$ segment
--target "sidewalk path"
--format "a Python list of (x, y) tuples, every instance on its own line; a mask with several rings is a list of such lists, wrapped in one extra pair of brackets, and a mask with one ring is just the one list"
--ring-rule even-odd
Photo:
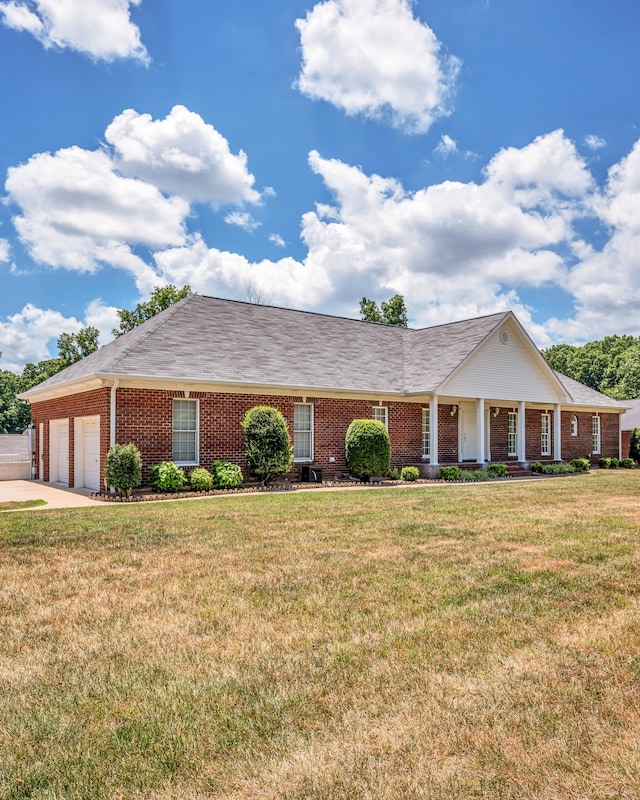
[(91, 490), (85, 489), (70, 489), (60, 484), (54, 484), (31, 480), (14, 480), (12, 481), (0, 481), (0, 503), (12, 501), (45, 500), (47, 505), (37, 506), (27, 510), (44, 510), (54, 508), (62, 508), (83, 507), (105, 505), (99, 501), (88, 498)]

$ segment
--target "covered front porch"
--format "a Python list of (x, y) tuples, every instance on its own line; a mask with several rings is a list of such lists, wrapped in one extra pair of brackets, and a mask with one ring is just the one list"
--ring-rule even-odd
[(423, 438), (423, 462), (433, 469), (453, 463), (483, 466), (493, 461), (527, 465), (532, 460), (562, 461), (562, 413), (560, 404), (546, 405), (521, 401), (512, 402), (481, 397), (477, 398), (441, 397), (434, 395), (425, 411)]

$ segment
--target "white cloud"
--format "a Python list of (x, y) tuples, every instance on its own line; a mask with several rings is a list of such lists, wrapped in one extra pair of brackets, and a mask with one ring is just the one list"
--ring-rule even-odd
[(178, 104), (164, 119), (155, 120), (148, 114), (140, 114), (131, 108), (116, 117), (106, 130), (105, 137), (116, 153), (118, 167), (123, 174), (150, 182), (165, 192), (178, 195), (192, 202), (207, 202), (215, 207), (246, 202), (259, 203), (260, 195), (253, 187), (255, 178), (247, 171), (247, 159), (244, 152), (233, 155), (226, 140), (212, 125), (205, 123), (201, 116)]
[(10, 245), (8, 241), (4, 239), (0, 239), (0, 262), (5, 263), (9, 261), (10, 255)]
[(52, 357), (46, 345), (52, 339), (56, 339), (64, 331), (71, 333), (79, 331), (82, 325), (75, 317), (65, 317), (57, 311), (39, 308), (27, 303), (21, 311), (0, 321), (0, 350), (2, 357), (0, 368), (20, 373), (27, 362), (35, 362)]
[(429, 129), (434, 120), (449, 113), (447, 105), (461, 64), (458, 59), (442, 55), (441, 46), (432, 30), (413, 15), (409, 0), (326, 0), (315, 5), (305, 18), (295, 21), (301, 38), (303, 64), (298, 82), (299, 90), (311, 98), (325, 100), (344, 110), (347, 114), (387, 120), (395, 127), (410, 133), (422, 133)]
[(85, 325), (94, 327), (98, 329), (100, 333), (99, 339), (100, 345), (104, 345), (113, 338), (111, 331), (115, 328), (119, 328), (119, 319), (116, 307), (105, 305), (101, 299), (97, 298), (90, 302), (85, 311)]
[(444, 158), (445, 158), (458, 152), (457, 144), (455, 140), (447, 134), (443, 134), (438, 144), (434, 150), (434, 152)]
[[(130, 271), (142, 287), (153, 281), (153, 269), (131, 249), (139, 245), (153, 251), (187, 242), (185, 222), (191, 211), (190, 201), (205, 200), (214, 205), (259, 201), (260, 197), (251, 187), (254, 179), (247, 171), (245, 155), (232, 156), (227, 141), (200, 117), (179, 105), (163, 120), (155, 121), (149, 116), (127, 111), (117, 117), (107, 130), (107, 140), (115, 147), (91, 151), (76, 147), (35, 155), (25, 164), (10, 168), (5, 186), (9, 202), (20, 208), (13, 221), (20, 238), (36, 261), (52, 266), (81, 271), (95, 271), (104, 263)], [(229, 221), (249, 229), (253, 223), (251, 216), (239, 211)]]
[(270, 234), (268, 237), (269, 241), (276, 246), (282, 248), (286, 246), (286, 242), (282, 236), (278, 234)]
[(130, 18), (131, 7), (140, 5), (141, 0), (25, 0), (21, 2), (11, 1), (0, 3), (0, 13), (6, 26), (33, 34), (46, 48), (53, 47), (74, 49), (98, 60), (112, 61), (121, 58), (133, 58), (145, 63), (149, 62), (148, 54), (140, 39), (140, 31)]
[(261, 226), (261, 223), (254, 219), (250, 213), (238, 211), (234, 211), (229, 213), (224, 217), (224, 221), (228, 224), (237, 226), (242, 228), (248, 232), (252, 232)]
[(249, 285), (255, 294), (270, 298), (270, 302), (279, 305), (306, 308), (313, 308), (331, 295), (331, 285), (328, 275), (322, 270), (313, 269), (308, 263), (297, 261), (291, 258), (284, 258), (278, 261), (265, 260), (255, 263), (238, 254), (221, 251), (207, 246), (201, 237), (197, 236), (186, 246), (167, 250), (154, 254), (157, 271), (162, 280), (177, 285), (190, 284), (193, 290), (203, 294), (243, 298)]
[(584, 142), (585, 146), (591, 150), (595, 151), (603, 148), (607, 145), (606, 140), (594, 134), (590, 134), (584, 137)]
[(10, 201), (20, 207), (21, 213), (13, 221), (22, 242), (28, 246), (34, 259), (45, 264), (83, 271), (94, 271), (99, 261), (113, 263), (112, 258), (121, 259), (123, 243), (157, 248), (184, 242), (184, 219), (189, 212), (189, 203), (177, 197), (165, 198), (157, 188), (145, 182), (118, 176), (108, 155), (101, 151), (86, 151), (76, 146), (58, 151), (55, 155), (44, 153), (35, 155), (24, 165), (10, 168), (5, 186)]

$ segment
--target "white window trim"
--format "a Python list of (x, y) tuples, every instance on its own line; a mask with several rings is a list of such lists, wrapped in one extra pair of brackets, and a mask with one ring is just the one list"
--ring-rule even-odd
[[(373, 406), (372, 409), (372, 418), (382, 422), (388, 430), (388, 407), (382, 406)], [(382, 411), (384, 412), (384, 420), (380, 419), (376, 414)]]
[(430, 458), (431, 444), (431, 437), (430, 412), (430, 408), (422, 408), (422, 459), (425, 460)]
[[(508, 457), (513, 457), (518, 455), (518, 416), (517, 412), (508, 412)], [(509, 424), (512, 420), (514, 424), (511, 431)], [(511, 442), (513, 442), (513, 447), (510, 447)]]
[[(309, 463), (314, 461), (314, 403), (294, 403), (293, 431), (294, 443), (294, 452), (295, 450), (295, 440), (296, 434), (303, 433), (310, 433), (310, 457), (294, 457), (294, 463)], [(297, 430), (295, 427), (295, 405), (302, 406), (306, 406), (310, 407), (310, 430)]]
[(601, 454), (601, 425), (599, 416), (592, 416), (592, 454)]
[(173, 434), (183, 432), (193, 433), (189, 430), (181, 430), (174, 428), (175, 410), (175, 401), (195, 403), (196, 412), (195, 435), (195, 461), (173, 461), (178, 466), (199, 466), (199, 443), (200, 439), (199, 418), (199, 400), (180, 397), (174, 397), (172, 400), (172, 456), (173, 459)]
[[(541, 456), (551, 456), (551, 434), (550, 413), (541, 413)], [(545, 428), (545, 419), (546, 421), (546, 431)]]

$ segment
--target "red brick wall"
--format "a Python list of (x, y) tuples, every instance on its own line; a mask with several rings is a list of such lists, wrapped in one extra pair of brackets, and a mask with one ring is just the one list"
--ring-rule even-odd
[[(248, 409), (259, 404), (276, 406), (282, 412), (291, 431), (293, 427), (293, 407), (302, 397), (190, 392), (189, 399), (199, 399), (199, 463), (209, 469), (215, 459), (228, 460), (245, 467), (241, 422)], [(117, 417), (116, 440), (121, 443), (133, 442), (142, 452), (144, 465), (143, 482), (148, 481), (149, 469), (153, 464), (172, 458), (172, 398), (185, 398), (182, 391), (118, 388), (117, 393)], [(344, 439), (349, 423), (355, 418), (371, 418), (374, 401), (319, 398), (309, 395), (305, 401), (314, 405), (314, 461), (310, 464), (323, 470), (323, 477), (331, 478), (338, 472), (345, 472)], [(110, 390), (105, 388), (56, 400), (33, 404), (32, 415), (37, 430), (40, 422), (44, 422), (45, 445), (44, 478), (49, 481), (49, 419), (70, 418), (70, 485), (74, 486), (74, 417), (99, 415), (101, 422), (101, 483), (104, 477), (104, 461), (109, 446)], [(392, 444), (392, 466), (422, 463), (422, 403), (388, 402), (387, 406), (389, 431)], [(570, 437), (571, 412), (562, 412), (562, 455), (565, 460), (590, 454), (591, 448), (591, 413), (578, 411), (579, 432), (577, 437)], [(439, 463), (456, 463), (459, 457), (458, 414), (451, 415), (452, 405), (439, 404)], [(490, 410), (490, 440), (492, 461), (507, 461), (507, 409), (501, 408), (496, 418)], [(618, 455), (618, 414), (601, 414), (602, 455)], [(540, 458), (541, 410), (529, 409), (526, 414), (528, 461)], [(301, 463), (295, 463), (291, 478), (299, 478)], [(551, 452), (553, 456), (553, 414), (551, 410)]]
[(31, 412), (36, 431), (36, 465), (40, 464), (40, 453), (39, 424), (44, 423), (43, 473), (44, 481), (49, 481), (49, 456), (50, 452), (49, 439), (49, 420), (69, 418), (69, 486), (75, 486), (74, 462), (74, 448), (75, 438), (74, 421), (76, 417), (100, 416), (101, 441), (100, 446), (100, 482), (103, 486), (104, 474), (104, 462), (109, 448), (110, 426), (110, 391), (107, 387), (93, 391), (81, 393), (54, 400), (33, 403)]
[(622, 441), (621, 448), (622, 458), (626, 458), (629, 457), (631, 430), (623, 430), (621, 433), (622, 437)]

